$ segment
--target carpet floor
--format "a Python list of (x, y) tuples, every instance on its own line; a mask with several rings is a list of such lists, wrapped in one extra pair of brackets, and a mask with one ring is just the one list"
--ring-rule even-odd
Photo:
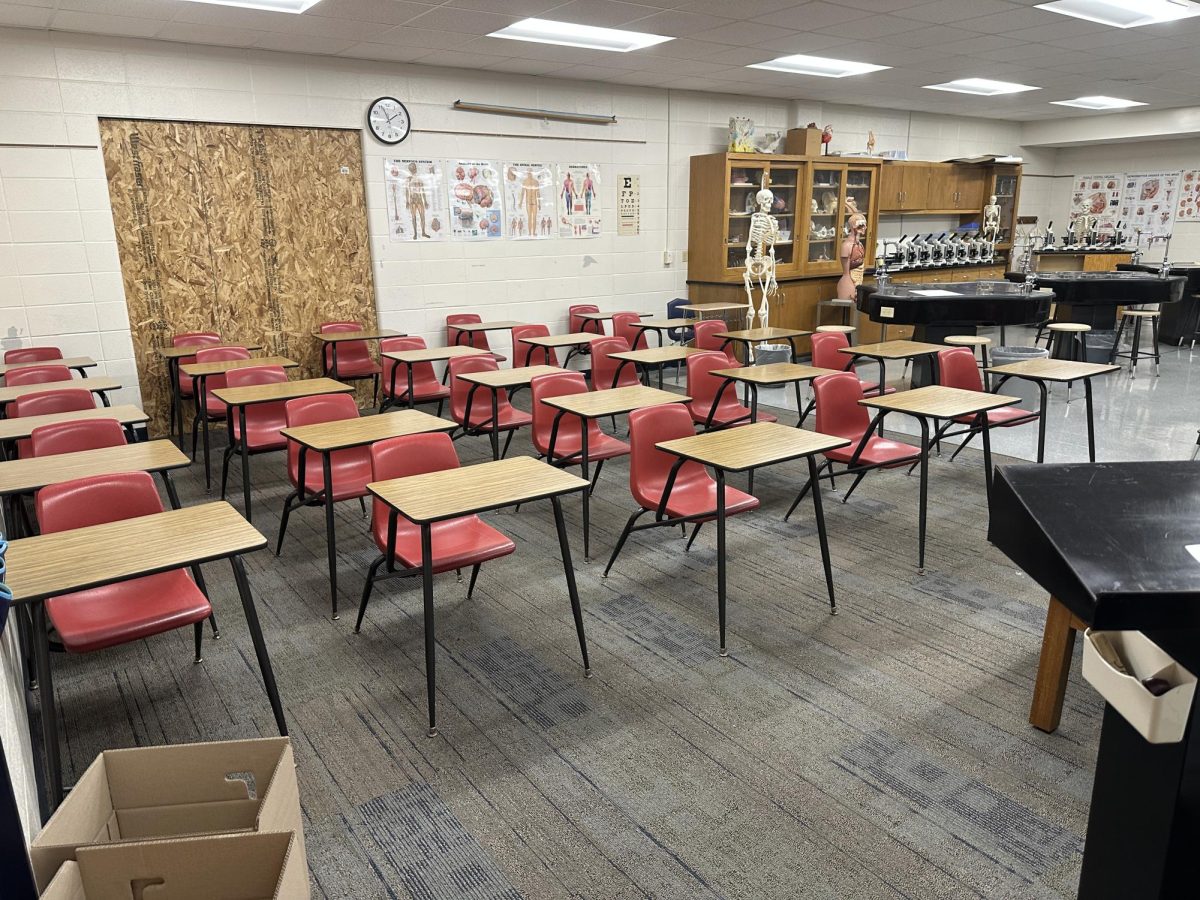
[[(624, 460), (607, 464), (592, 504), (593, 562), (582, 561), (579, 499), (565, 501), (594, 677), (584, 679), (548, 502), (485, 516), (517, 542), (517, 553), (484, 566), (473, 600), (451, 574), (436, 577), (439, 738), (427, 738), (420, 579), (389, 580), (377, 588), (360, 635), (352, 626), (366, 569), (377, 553), (356, 503), (340, 504), (338, 521), (342, 619), (330, 621), (323, 513), (311, 508), (294, 513), (281, 558), (263, 550), (245, 557), (296, 751), (314, 897), (359, 898), (1024, 898), (1074, 896), (1079, 871), (1102, 701), (1073, 674), (1059, 733), (1043, 735), (1026, 722), (1046, 605), (1044, 593), (987, 543), (981, 456), (932, 461), (927, 575), (916, 573), (918, 479), (900, 471), (871, 473), (847, 503), (824, 494), (840, 614), (830, 616), (809, 499), (786, 524), (782, 517), (807, 471), (802, 461), (758, 471), (755, 484), (762, 508), (729, 521), (729, 658), (717, 656), (715, 528), (707, 525), (689, 554), (677, 529), (654, 529), (633, 535), (607, 581), (599, 575), (632, 505)], [(68, 784), (105, 748), (273, 735), (275, 729), (227, 563), (204, 567), (224, 636), (193, 666), (190, 628), (92, 656), (53, 658)], [(287, 486), (281, 453), (253, 458), (255, 524), (273, 543)], [(176, 478), (185, 504), (205, 501), (202, 465)], [(464, 464), (485, 459), (486, 438), (457, 442)], [(523, 434), (510, 452), (530, 452)], [(231, 491), (241, 507), (236, 466)]]

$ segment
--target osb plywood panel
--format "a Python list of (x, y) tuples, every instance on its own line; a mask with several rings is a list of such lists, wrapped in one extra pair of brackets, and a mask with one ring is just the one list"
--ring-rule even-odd
[[(323, 321), (352, 320), (369, 328), (377, 325), (370, 260), (360, 138), (356, 131), (103, 119), (101, 136), (143, 400), (154, 433), (166, 431), (171, 392), (158, 349), (170, 345), (173, 333), (213, 329), (227, 339), (261, 343), (267, 352), (297, 359), (301, 368), (291, 377), (311, 377), (320, 373), (320, 345), (312, 334)], [(360, 403), (369, 402), (369, 385), (360, 388)]]

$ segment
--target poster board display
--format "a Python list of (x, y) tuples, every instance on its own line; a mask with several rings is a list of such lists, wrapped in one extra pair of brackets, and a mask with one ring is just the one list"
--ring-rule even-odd
[(411, 241), (446, 241), (449, 220), (445, 204), (441, 162), (433, 160), (388, 159), (384, 161), (385, 175), (385, 188), (390, 240), (394, 242)]
[(456, 240), (475, 241), (498, 240), (505, 236), (503, 205), (498, 167), (493, 161), (458, 160), (448, 164), (448, 197), (452, 238)]
[(1125, 176), (1120, 173), (1075, 175), (1070, 205), (1069, 221), (1073, 221), (1077, 216), (1087, 214), (1096, 217), (1096, 229), (1098, 233), (1103, 234), (1114, 232), (1118, 222), (1125, 218), (1120, 214), (1124, 180)]
[(507, 233), (511, 240), (542, 240), (555, 237), (555, 184), (554, 173), (550, 163), (542, 162), (511, 162), (504, 165), (505, 208), (507, 215)]
[(599, 192), (600, 184), (599, 167), (595, 163), (558, 164), (557, 194), (559, 207), (559, 238), (598, 238), (602, 229), (602, 206)]
[(1200, 221), (1200, 169), (1184, 170), (1181, 174), (1179, 201), (1177, 205), (1176, 220), (1191, 222)]
[(1126, 173), (1121, 204), (1121, 217), (1125, 224), (1126, 234), (1135, 236), (1139, 234), (1142, 240), (1170, 235), (1173, 231), (1176, 208), (1180, 194), (1181, 174), (1177, 172)]

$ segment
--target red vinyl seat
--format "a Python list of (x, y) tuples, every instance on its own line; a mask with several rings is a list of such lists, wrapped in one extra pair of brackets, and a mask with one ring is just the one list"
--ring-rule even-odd
[(592, 390), (601, 390), (617, 387), (633, 386), (641, 383), (636, 367), (632, 364), (625, 365), (621, 370), (616, 384), (613, 382), (622, 361), (613, 359), (609, 354), (630, 351), (630, 344), (621, 337), (606, 337), (591, 342), (592, 365), (591, 376)]
[[(742, 367), (735, 361), (731, 364), (729, 358), (721, 351), (705, 351), (687, 356), (687, 395), (693, 398), (686, 406), (694, 423), (706, 430), (750, 423), (751, 410), (738, 402), (736, 390), (732, 385), (720, 392), (724, 379), (711, 373), (715, 370)], [(777, 422), (777, 416), (759, 410), (756, 421), (765, 422)]]
[[(433, 523), (431, 527), (432, 570), (436, 574), (471, 566), (472, 571), (467, 597), (472, 594), (480, 566), (485, 562), (511, 554), (516, 549), (513, 541), (474, 514)], [(373, 444), (370, 449), (374, 482), (458, 468), (459, 460), (450, 437), (444, 433), (422, 433), (393, 438)], [(402, 515), (398, 515), (394, 559), (406, 570), (405, 575), (419, 574), (424, 561), (421, 544), (421, 527)], [(371, 565), (365, 585), (355, 631), (359, 630), (379, 567), (386, 559), (391, 508), (375, 497), (372, 512), (372, 535), (382, 555)]]
[[(648, 512), (657, 512), (666, 489), (670, 471), (680, 458), (658, 449), (656, 445), (661, 442), (694, 435), (694, 427), (689, 412), (680, 404), (669, 404), (633, 410), (629, 415), (631, 453), (629, 479), (631, 493), (639, 507), (628, 520), (604, 572), (606, 577), (632, 531), (663, 525), (677, 525), (682, 519), (696, 523), (693, 540), (701, 524), (716, 518), (717, 482), (703, 465), (692, 461), (684, 462), (679, 469), (664, 508), (667, 518), (647, 523), (635, 529), (636, 519)], [(759, 499), (726, 484), (724, 491), (726, 515), (731, 516), (758, 508)]]
[(612, 314), (612, 336), (624, 339), (631, 349), (644, 349), (647, 345), (644, 331), (633, 326), (642, 320), (638, 313), (630, 311), (621, 311)]
[[(549, 459), (553, 422), (559, 411), (544, 402), (544, 398), (586, 393), (588, 389), (585, 378), (580, 372), (564, 371), (535, 377), (531, 382), (532, 412), (532, 440), (534, 447), (540, 455)], [(566, 413), (560, 421), (554, 441), (554, 456), (551, 462), (566, 462), (579, 465), (582, 451), (583, 419)], [(603, 432), (595, 419), (587, 419), (586, 423), (588, 438), (588, 461), (601, 463), (605, 460), (630, 454), (630, 445)], [(595, 474), (599, 478), (599, 466)]]
[(729, 326), (723, 320), (717, 319), (699, 321), (694, 327), (694, 334), (695, 346), (700, 349), (720, 352), (729, 359), (729, 367), (741, 365), (732, 350), (732, 345), (726, 348), (724, 339), (715, 337), (717, 333), (729, 331)]
[[(287, 401), (285, 405), (286, 426), (290, 428), (306, 425), (359, 418), (359, 410), (352, 396), (348, 394), (332, 394), (298, 398)], [(367, 496), (366, 484), (371, 481), (371, 464), (368, 448), (364, 446), (334, 451), (330, 456), (334, 500), (338, 501)], [(322, 493), (324, 488), (323, 466), (320, 454), (306, 453), (304, 473), (304, 501), (308, 495)], [(287, 458), (288, 478), (295, 488), (300, 488), (299, 445), (289, 440)]]
[[(981, 392), (985, 390), (972, 348), (967, 347), (952, 347), (938, 352), (938, 379), (940, 385), (967, 390)], [(949, 436), (967, 435), (951, 456), (952, 461), (981, 431), (977, 415), (964, 415), (945, 422), (938, 429), (933, 439), (934, 445), (939, 446), (942, 438)], [(1032, 410), (1012, 405), (987, 411), (986, 418), (988, 428), (1011, 427), (1039, 421), (1041, 410)], [(955, 425), (962, 425), (967, 427), (957, 432), (949, 431)]]
[[(252, 452), (283, 449), (287, 442), (280, 432), (286, 426), (285, 401), (248, 405), (245, 410), (247, 448)], [(287, 375), (284, 369), (278, 366), (256, 366), (229, 371), (225, 377), (228, 388), (287, 382)], [(234, 440), (240, 444), (242, 437), (240, 416), (235, 416), (233, 422)]]
[[(212, 393), (228, 386), (227, 374), (208, 375), (204, 378), (205, 395), (198, 404), (197, 417), (202, 414), (210, 420), (221, 421), (226, 417), (226, 405)], [(207, 363), (250, 359), (250, 352), (244, 347), (215, 347), (197, 350), (195, 359), (197, 363)]]
[[(72, 380), (71, 372), (67, 367), (60, 365), (47, 364), (43, 365), (32, 365), (9, 371), (5, 377), (5, 386), (12, 387), (59, 382), (68, 382)], [(8, 403), (5, 407), (5, 416), (14, 416), (13, 403)]]
[(465, 339), (459, 340), (460, 329), (453, 326), (464, 324), (477, 324), (483, 322), (478, 314), (451, 314), (446, 317), (447, 331), (447, 344), (452, 346), (458, 344), (475, 347), (492, 353), (495, 359), (502, 362), (507, 358), (492, 351), (486, 332), (480, 331), (470, 331)]
[(47, 346), (33, 346), (35, 347), (16, 348), (5, 351), (3, 359), (5, 364), (51, 361), (64, 358), (60, 348)]
[[(221, 343), (221, 336), (215, 332), (186, 332), (172, 336), (172, 347), (192, 347), (214, 346)], [(187, 398), (194, 396), (194, 379), (178, 371), (178, 378), (180, 397)], [(179, 357), (177, 362), (180, 366), (196, 362), (196, 356)]]
[[(505, 390), (497, 391), (497, 422), (492, 422), (491, 392), (487, 388), (478, 387), (471, 395), (471, 389), (476, 386), (458, 377), (467, 373), (499, 370), (495, 359), (489, 356), (454, 357), (449, 362), (449, 373), (451, 393), (451, 418), (461, 426), (464, 434), (488, 434), (493, 431), (509, 432), (504, 448), (506, 452), (514, 431), (531, 424), (532, 418), (530, 414), (512, 406)], [(471, 399), (468, 419), (468, 395)]]
[(125, 430), (116, 419), (84, 419), (45, 424), (32, 429), (30, 436), (30, 446), (33, 457), (41, 457), (109, 447), (123, 446), (127, 443)]
[(557, 366), (561, 365), (555, 350), (547, 347), (532, 346), (522, 343), (523, 338), (534, 337), (548, 337), (550, 333), (548, 326), (541, 324), (516, 325), (512, 328), (514, 365), (544, 365)]
[[(430, 362), (419, 362), (412, 365), (413, 385), (413, 400), (415, 404), (438, 402), (437, 416), (441, 414), (443, 402), (450, 396), (450, 388), (440, 383)], [(408, 404), (408, 365), (382, 356), (383, 373), (382, 392), (384, 399), (379, 411), (383, 411), (392, 405)], [(396, 337), (381, 341), (381, 350), (385, 352), (396, 352), (427, 349), (425, 340), (420, 337)]]
[[(213, 613), (208, 599), (185, 569), (181, 568), (51, 598), (46, 601), (46, 611), (68, 653), (86, 653), (144, 638), (191, 624), (195, 628), (196, 662), (200, 661), (201, 623)], [(163, 508), (151, 476), (143, 471), (91, 477), (50, 485), (39, 490), (36, 500), (37, 518), (43, 533), (57, 532), (159, 513)]]
[[(365, 378), (377, 376), (381, 371), (381, 366), (372, 359), (367, 340), (339, 341), (337, 348), (337, 372), (333, 373), (333, 345), (326, 344), (323, 348), (323, 364), (325, 372), (332, 377), (343, 379)], [(354, 332), (363, 330), (362, 323), (351, 321), (321, 323), (319, 329), (321, 333)]]
[[(9, 405), (7, 412), (10, 417), (40, 416), (60, 413), (94, 409), (96, 404), (90, 391), (80, 388), (65, 388), (56, 390), (50, 390), (21, 397)], [(27, 458), (33, 454), (29, 439), (17, 440), (17, 454), (19, 458)]]
[[(813, 367), (853, 372), (852, 366), (853, 356), (839, 351), (850, 346), (846, 335), (839, 332), (818, 332), (811, 335), (812, 356), (811, 363)], [(878, 395), (880, 386), (877, 382), (859, 378), (864, 395)], [(884, 386), (882, 394), (894, 393), (896, 389)]]
[(594, 304), (573, 304), (568, 307), (568, 333), (582, 333), (590, 331), (603, 332), (600, 323), (594, 320), (581, 318), (579, 313), (599, 313), (599, 307)]

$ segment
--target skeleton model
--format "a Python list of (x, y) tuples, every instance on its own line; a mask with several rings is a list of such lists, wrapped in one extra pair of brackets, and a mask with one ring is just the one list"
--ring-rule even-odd
[(992, 195), (983, 211), (983, 224), (982, 233), (985, 239), (992, 243), (996, 242), (998, 238), (1000, 227), (1001, 210), (997, 202), (997, 195)]
[[(770, 301), (777, 292), (775, 246), (779, 231), (777, 220), (768, 213), (774, 201), (774, 195), (766, 186), (766, 176), (764, 173), (761, 190), (755, 195), (757, 210), (750, 218), (744, 277), (748, 306), (746, 328), (754, 328), (756, 314), (760, 318), (758, 327), (768, 327)], [(756, 287), (761, 293), (761, 303), (756, 313), (754, 293)]]

